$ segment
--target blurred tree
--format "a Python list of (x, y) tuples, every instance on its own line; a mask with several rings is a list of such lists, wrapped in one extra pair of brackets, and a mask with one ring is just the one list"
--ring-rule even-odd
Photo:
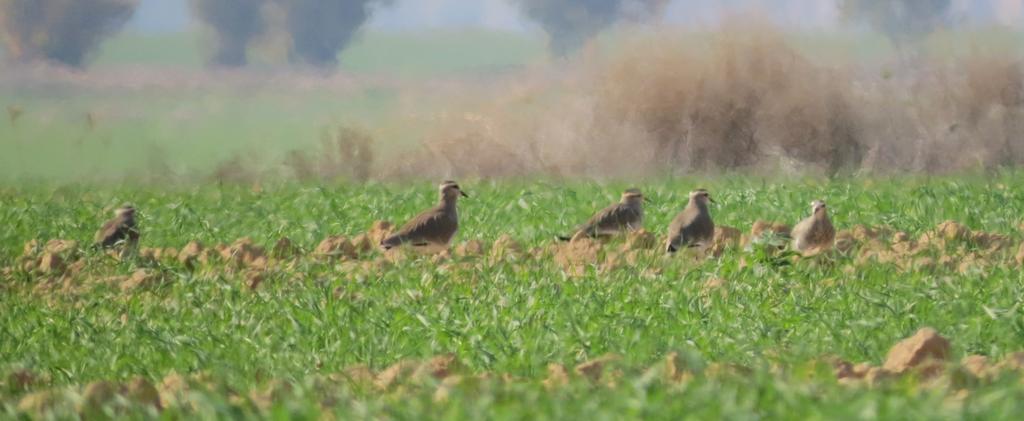
[(667, 0), (514, 0), (524, 15), (539, 24), (549, 37), (549, 47), (554, 55), (565, 56), (579, 49), (600, 32), (622, 18), (641, 18), (661, 13)]
[(901, 52), (911, 44), (916, 43), (941, 26), (947, 23), (952, 0), (839, 0), (838, 4), (840, 15), (845, 21), (865, 24), (886, 35), (897, 49)]
[(98, 48), (104, 38), (116, 32), (127, 22), (138, 5), (138, 0), (0, 0), (0, 35), (10, 58), (17, 61), (46, 60), (74, 67), (83, 67), (89, 54)]
[(283, 8), (285, 15), (285, 23), (286, 29), (291, 38), (289, 57), (293, 63), (307, 64), (322, 68), (331, 68), (337, 64), (337, 54), (351, 42), (353, 37), (371, 15), (376, 5), (390, 4), (391, 0), (277, 0)]
[(216, 38), (216, 44), (209, 60), (211, 64), (219, 66), (236, 67), (247, 64), (247, 52), (248, 48), (255, 38), (265, 31), (265, 23), (261, 11), (264, 0), (192, 0), (193, 11), (201, 20), (211, 28)]

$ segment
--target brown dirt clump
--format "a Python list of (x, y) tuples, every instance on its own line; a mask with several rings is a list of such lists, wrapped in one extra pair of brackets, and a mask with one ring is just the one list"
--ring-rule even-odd
[(393, 232), (394, 228), (393, 224), (388, 221), (379, 220), (374, 222), (366, 233), (367, 237), (371, 240), (373, 247), (377, 247), (381, 242)]
[(1010, 249), (1012, 242), (1009, 236), (995, 233), (978, 231), (972, 231), (970, 238), (970, 243), (983, 250), (987, 254), (991, 254)]
[(412, 359), (408, 359), (397, 362), (379, 373), (375, 378), (373, 382), (376, 387), (381, 390), (387, 390), (411, 382), (422, 384), (431, 381), (438, 381), (455, 375), (462, 370), (462, 365), (453, 354), (435, 356), (424, 361)]
[(299, 255), (300, 251), (290, 238), (286, 237), (281, 237), (275, 244), (271, 251), (271, 257), (283, 260), (295, 257)]
[(190, 387), (188, 380), (184, 376), (173, 372), (166, 375), (158, 385), (156, 386), (160, 397), (160, 403), (162, 407), (173, 407), (185, 402), (187, 399), (186, 395)]
[(80, 253), (77, 241), (57, 239), (53, 239), (42, 245), (36, 240), (31, 240), (24, 245), (22, 254), (17, 260), (21, 269), (26, 272), (33, 272), (48, 276), (59, 276), (65, 273), (71, 264), (80, 257)]
[(778, 222), (772, 222), (761, 220), (757, 220), (752, 225), (748, 238), (743, 241), (743, 244), (746, 245), (768, 233), (771, 233), (777, 236), (784, 237), (789, 237), (791, 229), (789, 225)]
[(466, 378), (460, 375), (453, 375), (444, 378), (438, 386), (432, 398), (434, 402), (441, 403), (447, 402), (452, 391), (454, 389), (465, 383)]
[(462, 370), (462, 365), (453, 354), (435, 356), (422, 363), (413, 374), (413, 379), (424, 379), (428, 377), (437, 380), (443, 379), (453, 375)]
[(992, 378), (995, 374), (995, 367), (990, 362), (988, 357), (980, 355), (968, 355), (961, 359), (961, 367), (969, 374), (975, 378), (980, 379), (987, 379)]
[(346, 236), (331, 236), (321, 241), (314, 251), (314, 254), (321, 259), (354, 259), (358, 257), (356, 249)]
[(911, 255), (915, 254), (920, 250), (916, 241), (911, 238), (908, 234), (902, 231), (894, 233), (890, 241), (891, 249), (898, 254), (903, 255)]
[(1019, 351), (1007, 355), (997, 364), (997, 368), (1001, 370), (1020, 371), (1024, 371), (1024, 351)]
[(454, 252), (455, 256), (464, 258), (471, 257), (478, 257), (485, 254), (485, 247), (483, 242), (477, 239), (473, 239), (461, 243), (456, 246)]
[(861, 380), (865, 378), (872, 368), (869, 364), (866, 363), (854, 364), (844, 360), (836, 359), (832, 362), (833, 372), (837, 379), (842, 383), (851, 382), (855, 380)]
[(702, 286), (701, 293), (706, 296), (709, 296), (716, 293), (723, 297), (723, 298), (728, 296), (728, 284), (726, 280), (721, 278), (711, 278), (706, 281)]
[(58, 254), (48, 252), (44, 252), (39, 260), (38, 267), (37, 266), (39, 272), (46, 275), (58, 275), (63, 273), (66, 268), (66, 264), (62, 257)]
[(367, 233), (361, 233), (352, 238), (351, 242), (357, 254), (361, 255), (366, 254), (374, 250), (375, 247), (373, 241)]
[(262, 410), (267, 411), (276, 402), (280, 402), (291, 394), (293, 390), (292, 386), (289, 382), (279, 379), (272, 379), (261, 389), (254, 389), (249, 392), (249, 400)]
[(131, 401), (136, 403), (161, 409), (159, 393), (155, 386), (147, 380), (141, 377), (135, 377), (129, 381), (124, 390), (124, 396)]
[(26, 369), (15, 369), (8, 374), (6, 380), (6, 387), (13, 392), (18, 393), (25, 391), (40, 383), (42, 379), (33, 371)]
[(43, 248), (45, 252), (57, 254), (69, 260), (78, 257), (79, 253), (78, 248), (79, 243), (77, 241), (71, 240), (54, 239), (47, 242)]
[(386, 390), (403, 382), (407, 379), (420, 367), (421, 363), (415, 360), (407, 359), (395, 363), (379, 373), (376, 377), (374, 383), (377, 388), (381, 390)]
[(508, 234), (502, 234), (493, 244), (490, 251), (490, 258), (492, 262), (496, 262), (520, 258), (523, 254), (523, 247)]
[[(603, 378), (606, 372), (606, 368), (611, 364), (622, 359), (619, 355), (609, 354), (578, 364), (574, 369), (574, 373), (579, 376), (588, 380), (594, 383), (600, 382)], [(614, 382), (614, 379), (609, 380)]]
[(566, 386), (569, 382), (569, 373), (563, 365), (554, 363), (550, 363), (547, 368), (548, 375), (546, 379), (542, 381), (544, 386), (549, 389), (554, 389)]
[(952, 220), (948, 220), (939, 224), (936, 228), (934, 232), (940, 235), (940, 238), (946, 241), (962, 241), (968, 239), (971, 233), (970, 229), (964, 225)]
[(96, 381), (86, 385), (82, 393), (82, 400), (79, 404), (79, 412), (84, 413), (99, 414), (103, 406), (114, 399), (118, 394), (122, 386), (114, 382), (104, 381)]
[(625, 242), (622, 248), (623, 251), (648, 250), (654, 249), (658, 243), (657, 237), (652, 233), (643, 228), (638, 230), (627, 233)]
[(740, 230), (732, 227), (724, 226), (717, 226), (716, 225), (710, 254), (717, 257), (722, 255), (726, 249), (737, 247), (740, 245), (743, 236)]
[(204, 252), (205, 248), (201, 242), (194, 240), (188, 243), (182, 248), (177, 257), (178, 262), (182, 265), (191, 270), (194, 269), (197, 262)]
[(259, 268), (266, 267), (267, 261), (265, 250), (261, 247), (254, 244), (251, 238), (244, 237), (237, 240), (229, 246), (220, 250), (220, 257), (232, 267), (238, 269), (245, 267), (252, 267)]
[(901, 341), (891, 348), (883, 365), (884, 370), (899, 374), (913, 370), (922, 375), (930, 377), (940, 372), (942, 366), (937, 364), (947, 362), (951, 353), (949, 341), (941, 336), (933, 328), (922, 328), (912, 336)]
[(553, 259), (571, 276), (581, 276), (585, 274), (588, 266), (599, 263), (602, 245), (599, 241), (588, 238), (584, 238), (558, 245)]
[(20, 399), (17, 405), (17, 412), (25, 414), (31, 414), (41, 418), (48, 410), (61, 404), (65, 399), (59, 391), (50, 389), (34, 392), (24, 396)]
[(670, 352), (664, 359), (663, 367), (664, 379), (669, 382), (676, 383), (684, 382), (692, 378), (694, 374), (678, 352)]
[(246, 287), (250, 290), (254, 290), (258, 288), (266, 279), (266, 275), (265, 271), (259, 270), (247, 270), (244, 277)]
[(347, 382), (350, 384), (361, 386), (371, 385), (374, 383), (376, 376), (370, 368), (365, 365), (360, 364), (354, 366), (346, 367), (342, 372), (333, 374), (329, 376), (332, 380), (339, 380)]
[(121, 290), (127, 292), (141, 289), (150, 288), (160, 285), (166, 281), (165, 276), (164, 276), (149, 269), (138, 269), (129, 278), (120, 284)]

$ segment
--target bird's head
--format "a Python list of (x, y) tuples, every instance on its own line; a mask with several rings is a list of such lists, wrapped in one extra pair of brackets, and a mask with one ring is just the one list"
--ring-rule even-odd
[(466, 193), (462, 191), (460, 187), (455, 181), (448, 180), (443, 182), (439, 186), (439, 190), (441, 198), (445, 200), (457, 200), (460, 195), (463, 197), (469, 197)]
[(114, 211), (116, 217), (133, 217), (135, 213), (135, 208), (130, 204), (124, 204)]
[(823, 200), (814, 200), (811, 204), (812, 210), (812, 214), (816, 215), (820, 214), (824, 214), (828, 211), (826, 210), (827, 206)]
[(716, 203), (711, 197), (708, 191), (702, 188), (689, 192), (689, 199), (691, 203), (699, 204), (705, 206), (709, 203)]
[(638, 188), (631, 188), (624, 191), (621, 196), (621, 202), (624, 203), (634, 205), (639, 205), (643, 202), (648, 201), (646, 198)]

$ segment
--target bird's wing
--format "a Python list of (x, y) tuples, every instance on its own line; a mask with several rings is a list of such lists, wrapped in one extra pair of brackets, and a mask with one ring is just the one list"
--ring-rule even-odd
[(669, 229), (669, 239), (674, 244), (678, 244), (681, 242), (686, 240), (684, 231), (695, 219), (699, 213), (698, 209), (688, 206), (676, 216), (671, 223)]
[(797, 248), (801, 248), (802, 244), (806, 243), (807, 239), (806, 237), (810, 230), (813, 224), (813, 216), (802, 220), (794, 226), (790, 232), (790, 237)]
[(829, 220), (827, 219), (813, 221), (810, 225), (810, 229), (808, 229), (808, 235), (814, 243), (825, 243), (833, 240), (835, 233), (834, 228)]
[(634, 220), (637, 216), (636, 212), (628, 206), (620, 203), (616, 203), (605, 208), (593, 215), (581, 229), (590, 232), (605, 230), (615, 230), (619, 229), (630, 221)]
[(433, 208), (419, 214), (410, 220), (399, 229), (394, 235), (409, 239), (414, 239), (425, 236), (430, 236), (438, 230), (446, 229), (446, 214), (441, 209)]
[(118, 234), (121, 228), (123, 221), (119, 218), (114, 218), (104, 223), (100, 230), (95, 234), (94, 239), (95, 243), (105, 244)]

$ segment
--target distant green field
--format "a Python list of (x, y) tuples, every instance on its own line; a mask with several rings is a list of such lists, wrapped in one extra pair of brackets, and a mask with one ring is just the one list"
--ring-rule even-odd
[[(394, 114), (397, 99), (393, 91), (363, 88), (339, 97), (309, 92), (298, 99), (279, 92), (223, 92), (210, 96), (191, 91), (183, 94), (163, 91), (158, 93), (133, 92), (39, 95), (32, 93), (8, 97), (26, 112), (14, 125), (7, 121), (0, 123), (0, 178), (22, 179), (116, 181), (132, 174), (145, 175), (156, 165), (167, 165), (173, 172), (185, 175), (208, 174), (217, 164), (236, 156), (267, 162), (279, 162), (285, 151), (318, 146), (323, 129), (343, 124), (366, 128), (397, 143), (408, 140), (411, 134), (395, 123), (401, 117)], [(94, 113), (95, 127), (89, 127), (88, 113)]]
[[(198, 89), (188, 87), (188, 77), (203, 77), (202, 36), (195, 34), (152, 36), (122, 33), (105, 44), (90, 72), (100, 78), (107, 69), (127, 77), (147, 81), (161, 83), (162, 76), (182, 81), (182, 90), (172, 84), (138, 89), (112, 75), (108, 81), (117, 88), (93, 89), (88, 86), (64, 86), (58, 81), (42, 86), (9, 85), (2, 88), (2, 106), (20, 108), (24, 114), (16, 121), (0, 120), (0, 179), (17, 180), (29, 179), (111, 181), (146, 172), (157, 164), (181, 175), (207, 174), (219, 163), (237, 156), (268, 166), (277, 165), (286, 151), (318, 146), (323, 130), (345, 124), (366, 130), (381, 142), (383, 153), (418, 142), (424, 122), (451, 102), (452, 95), (430, 87), (435, 81), (468, 78), (467, 88), (545, 58), (544, 40), (522, 35), (469, 30), (453, 32), (405, 33), (366, 33), (340, 55), (339, 73), (356, 78), (349, 88), (335, 80), (328, 89), (316, 89), (317, 75), (302, 83), (297, 75), (289, 75), (282, 65), (263, 62), (254, 52), (254, 73), (242, 73), (256, 86), (238, 85), (227, 74), (223, 87), (212, 81)], [(87, 114), (93, 114), (94, 126), (89, 125)]]
[[(311, 255), (318, 242), (330, 235), (356, 236), (379, 218), (400, 222), (436, 200), (433, 183), (346, 185), (273, 185), (258, 191), (235, 186), (182, 188), (25, 185), (0, 189), (0, 269), (0, 318), (0, 414), (135, 416), (139, 418), (224, 417), (310, 418), (332, 413), (339, 418), (436, 419), (565, 419), (727, 418), (732, 419), (960, 418), (1013, 419), (1024, 409), (1024, 390), (1019, 371), (984, 380), (965, 375), (958, 359), (976, 353), (997, 361), (1024, 348), (1024, 279), (1012, 256), (1022, 236), (1018, 227), (1024, 211), (1020, 172), (983, 177), (836, 180), (676, 179), (638, 183), (649, 197), (646, 227), (660, 235), (694, 186), (707, 186), (719, 203), (711, 210), (718, 224), (747, 229), (757, 218), (794, 223), (814, 198), (826, 198), (840, 230), (862, 224), (902, 230), (915, 239), (949, 218), (973, 229), (1005, 234), (1013, 246), (974, 262), (978, 266), (961, 271), (960, 264), (984, 247), (965, 237), (919, 253), (909, 259), (952, 257), (952, 264), (913, 267), (856, 258), (871, 243), (861, 242), (851, 251), (811, 260), (775, 259), (766, 247), (730, 248), (719, 258), (665, 257), (657, 250), (639, 250), (635, 263), (606, 268), (602, 260), (621, 246), (621, 240), (607, 244), (581, 277), (570, 276), (553, 256), (552, 235), (566, 232), (633, 183), (461, 182), (471, 197), (460, 202), (462, 228), (455, 241), (483, 240), (485, 252), (435, 261), (428, 256), (385, 264), (377, 251), (346, 261), (331, 261)], [(181, 247), (194, 239), (211, 246), (247, 236), (268, 251), (284, 236), (304, 251), (297, 257), (274, 260), (262, 268), (210, 262), (190, 271), (174, 258), (117, 260), (84, 247), (110, 208), (128, 200), (138, 206), (143, 247)], [(840, 385), (825, 356), (880, 365), (891, 345), (927, 325), (951, 340), (952, 349), (939, 381), (899, 378), (861, 386)], [(82, 269), (61, 278), (22, 268), (22, 245), (31, 239), (80, 240)], [(398, 361), (451, 354), (459, 364), (434, 375), (397, 370), (393, 382), (382, 371)], [(492, 260), (486, 248), (503, 233), (540, 254)], [(592, 380), (573, 372), (574, 365), (608, 354), (620, 355)], [(107, 393), (98, 380), (124, 382), (137, 377), (159, 390), (160, 399), (113, 384)], [(163, 280), (123, 290), (126, 278), (140, 268)], [(664, 357), (679, 350), (682, 378), (666, 375)], [(551, 363), (569, 367), (564, 387), (548, 371)], [(705, 286), (712, 279), (724, 280), (718, 290)], [(264, 279), (253, 291), (252, 275)]]

